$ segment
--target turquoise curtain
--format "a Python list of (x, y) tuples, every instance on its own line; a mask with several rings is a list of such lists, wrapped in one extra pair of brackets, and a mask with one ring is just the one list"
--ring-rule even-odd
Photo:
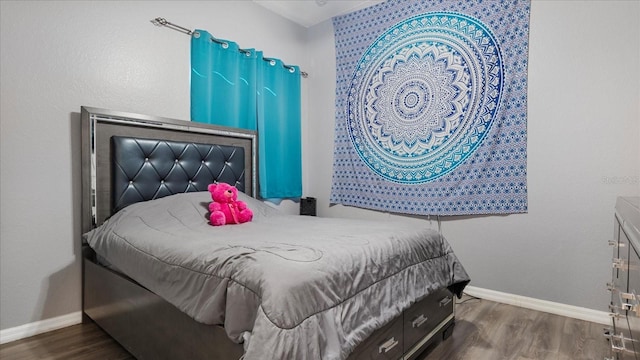
[(241, 49), (237, 43), (226, 40), (216, 39), (204, 30), (196, 30), (191, 40), (191, 120), (210, 124), (254, 130), (258, 132), (259, 193), (262, 198), (274, 201), (285, 198), (299, 198), (302, 194), (301, 145), (301, 126), (300, 71), (298, 67), (286, 65), (279, 59), (265, 59), (261, 51), (253, 49)]
[(258, 127), (260, 154), (259, 164), (260, 184), (260, 195), (264, 198), (298, 198), (302, 195), (301, 144), (300, 113), (301, 113), (300, 84), (301, 80), (299, 68), (295, 65), (285, 68), (280, 60), (272, 59), (268, 61), (260, 61), (258, 65)]
[(191, 41), (191, 120), (205, 123), (253, 130), (257, 130), (256, 111), (256, 94), (257, 76), (256, 60), (261, 54), (252, 49), (248, 49), (241, 52), (237, 43), (225, 40), (212, 41), (212, 36), (205, 31), (197, 30)]

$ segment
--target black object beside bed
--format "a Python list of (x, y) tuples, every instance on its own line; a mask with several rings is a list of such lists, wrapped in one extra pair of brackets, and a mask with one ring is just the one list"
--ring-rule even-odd
[[(205, 191), (208, 184), (217, 181), (231, 183), (252, 197), (256, 192), (257, 142), (255, 133), (237, 129), (230, 129), (176, 120), (82, 107), (83, 156), (83, 232), (88, 232), (100, 225), (115, 214), (114, 219), (120, 219), (127, 212), (145, 206), (146, 202), (158, 204), (184, 198), (195, 199), (193, 208), (207, 199), (198, 194)], [(136, 357), (142, 359), (240, 359), (245, 351), (237, 336), (230, 341), (231, 327), (223, 328), (224, 318), (209, 325), (194, 320), (199, 314), (188, 315), (162, 297), (115, 269), (126, 268), (126, 264), (112, 266), (83, 242), (84, 266), (83, 311)], [(413, 359), (430, 344), (451, 333), (454, 324), (452, 292), (460, 293), (469, 280), (452, 252), (444, 256), (452, 274), (445, 287), (438, 288), (434, 285), (418, 294), (411, 294), (411, 301), (403, 299), (397, 303), (408, 303), (395, 318), (380, 324), (380, 328), (362, 339), (348, 359)], [(261, 209), (255, 222), (246, 227), (268, 226), (271, 221), (285, 221), (278, 216), (260, 218), (262, 213), (270, 216), (270, 209), (257, 202), (253, 206)], [(345, 354), (322, 352), (336, 347), (321, 347), (318, 352), (304, 358), (345, 358)], [(349, 315), (337, 333), (349, 328), (348, 322), (354, 317)], [(333, 221), (328, 219), (312, 219), (300, 216), (307, 221)], [(347, 332), (357, 338), (363, 334)], [(299, 358), (302, 350), (293, 353)], [(304, 226), (319, 226), (314, 222)], [(379, 271), (391, 271), (386, 266)], [(247, 201), (257, 201), (247, 197)], [(128, 272), (135, 277), (140, 275)]]

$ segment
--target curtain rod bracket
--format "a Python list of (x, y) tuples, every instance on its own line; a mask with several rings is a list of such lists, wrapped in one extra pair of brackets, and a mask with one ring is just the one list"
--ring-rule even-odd
[(151, 20), (151, 23), (157, 26), (162, 27), (162, 26), (167, 27), (180, 32), (190, 35), (194, 32), (188, 29), (172, 23), (161, 17), (157, 17), (157, 18)]
[[(149, 21), (154, 25), (160, 27), (167, 27), (174, 30), (181, 32), (185, 34), (190, 35), (194, 34), (194, 31), (172, 23), (161, 17), (157, 17)], [(308, 78), (308, 72), (300, 71), (301, 76), (304, 78)], [(240, 49), (241, 52), (245, 52), (247, 50)], [(285, 65), (286, 68), (290, 68), (289, 66)], [(214, 41), (216, 39), (211, 39)]]

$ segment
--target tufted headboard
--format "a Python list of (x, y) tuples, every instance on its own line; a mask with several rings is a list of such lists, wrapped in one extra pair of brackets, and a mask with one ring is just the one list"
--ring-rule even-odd
[(255, 132), (240, 129), (226, 128), (186, 121), (86, 107), (81, 107), (82, 129), (82, 227), (85, 232), (100, 224), (117, 211), (133, 203), (189, 191), (206, 191), (208, 184), (215, 182), (226, 182), (236, 186), (240, 190), (252, 196), (256, 194), (257, 144)]
[(133, 203), (160, 198), (172, 194), (196, 191), (206, 191), (209, 184), (213, 182), (223, 182), (236, 186), (239, 191), (245, 192), (244, 148), (237, 146), (228, 146), (213, 144), (204, 144), (153, 139), (112, 136), (111, 141), (113, 158), (112, 179), (112, 192), (113, 210), (117, 211)]

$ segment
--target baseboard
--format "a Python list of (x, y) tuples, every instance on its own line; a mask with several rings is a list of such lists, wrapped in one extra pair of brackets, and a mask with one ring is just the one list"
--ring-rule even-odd
[[(468, 295), (488, 300), (506, 304), (568, 317), (606, 325), (610, 325), (610, 318), (607, 312), (594, 310), (570, 305), (543, 300), (522, 296), (491, 290), (470, 286), (466, 286), (465, 291)], [(0, 344), (2, 344), (77, 324), (82, 323), (82, 312), (78, 311), (73, 313), (53, 318), (35, 322), (11, 328), (0, 330)]]
[(82, 323), (82, 312), (78, 311), (73, 313), (39, 321), (34, 322), (11, 328), (0, 330), (0, 344), (2, 344), (25, 338), (43, 333)]
[(466, 286), (465, 291), (468, 295), (497, 302), (529, 309), (587, 321), (607, 325), (611, 324), (611, 320), (607, 312), (601, 311), (538, 299), (490, 290), (471, 286)]

